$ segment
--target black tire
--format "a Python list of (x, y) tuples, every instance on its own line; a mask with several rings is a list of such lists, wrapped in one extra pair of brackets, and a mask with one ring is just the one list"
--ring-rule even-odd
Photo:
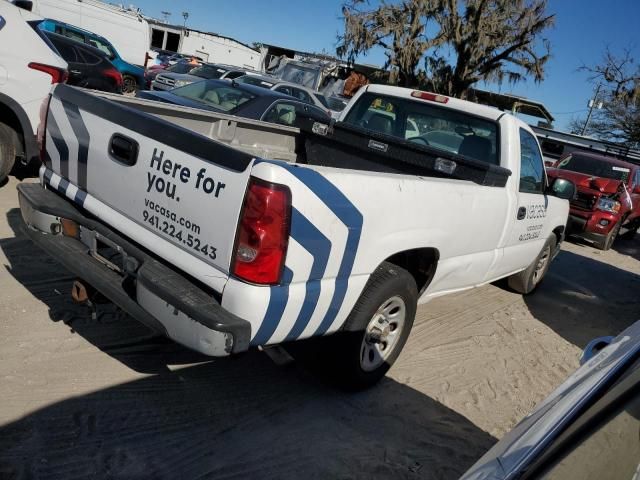
[(138, 88), (137, 80), (133, 76), (129, 75), (123, 75), (123, 81), (122, 94), (133, 94), (137, 92)]
[(619, 221), (604, 238), (600, 241), (594, 244), (595, 247), (603, 251), (608, 251), (613, 245), (617, 237), (621, 227), (621, 221)]
[(0, 183), (4, 182), (11, 171), (14, 165), (16, 157), (16, 146), (15, 142), (16, 134), (14, 130), (2, 123), (0, 123)]
[(555, 235), (546, 240), (541, 251), (527, 269), (508, 277), (508, 284), (510, 288), (521, 294), (529, 294), (533, 292), (542, 281), (548, 270), (556, 247), (557, 241)]
[[(313, 339), (305, 345), (304, 343), (293, 349), (299, 351), (311, 345), (315, 353), (313, 369), (331, 381), (348, 390), (360, 390), (373, 386), (383, 377), (396, 360), (405, 344), (412, 327), (416, 313), (418, 292), (414, 278), (406, 270), (384, 261), (375, 271), (367, 283), (364, 290), (340, 331), (330, 336)], [(363, 368), (362, 353), (368, 350), (390, 348), (375, 360), (382, 359), (382, 363), (373, 369), (374, 362), (367, 362), (369, 369)], [(385, 317), (384, 331), (377, 329), (382, 335), (371, 342), (372, 336), (367, 331), (367, 327), (375, 321), (380, 321), (380, 316)], [(387, 317), (379, 311), (386, 306), (390, 306), (392, 312), (397, 307), (395, 322), (395, 328), (399, 330), (394, 337), (394, 319), (393, 314)], [(387, 345), (382, 338), (389, 339), (393, 336)], [(399, 320), (403, 312), (404, 318)]]

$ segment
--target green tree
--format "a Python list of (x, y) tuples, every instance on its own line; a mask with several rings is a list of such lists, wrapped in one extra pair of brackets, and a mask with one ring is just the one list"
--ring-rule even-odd
[(350, 61), (376, 47), (382, 48), (387, 56), (386, 68), (398, 69), (400, 83), (406, 86), (415, 85), (419, 66), (422, 60), (426, 74), (426, 87), (437, 92), (464, 98), (471, 86), (482, 80), (501, 82), (505, 79), (514, 83), (531, 76), (537, 81), (544, 79), (544, 67), (550, 56), (550, 44), (540, 36), (554, 21), (553, 15), (547, 14), (547, 0), (447, 0), (404, 0), (392, 2), (383, 1), (375, 8), (363, 8), (369, 4), (364, 0), (349, 0), (342, 6), (345, 24), (344, 33), (338, 37), (337, 53)]

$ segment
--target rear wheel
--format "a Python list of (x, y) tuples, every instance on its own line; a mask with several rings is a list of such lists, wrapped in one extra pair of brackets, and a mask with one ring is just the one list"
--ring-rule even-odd
[(16, 148), (15, 139), (16, 135), (13, 129), (2, 123), (0, 123), (0, 183), (4, 182), (13, 167), (16, 157)]
[(546, 241), (541, 251), (528, 268), (508, 278), (508, 283), (509, 287), (521, 294), (528, 294), (534, 291), (546, 274), (550, 265), (557, 243), (554, 235)]
[(123, 75), (123, 86), (122, 93), (125, 94), (134, 94), (136, 93), (138, 89), (138, 85), (136, 80), (135, 77), (128, 75)]
[(382, 378), (397, 359), (406, 342), (414, 321), (417, 305), (418, 292), (414, 278), (406, 270), (384, 261), (373, 273), (360, 297), (340, 331), (330, 336), (311, 339), (308, 343), (302, 342), (295, 350), (301, 351), (309, 346), (314, 349), (313, 368), (332, 381), (337, 382), (343, 387), (350, 390), (359, 390), (372, 386)]

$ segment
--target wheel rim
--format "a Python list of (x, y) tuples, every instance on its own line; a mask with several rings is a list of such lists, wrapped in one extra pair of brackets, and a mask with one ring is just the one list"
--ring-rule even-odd
[(542, 254), (539, 258), (535, 269), (533, 275), (533, 281), (534, 285), (538, 283), (542, 278), (546, 270), (549, 260), (551, 254), (551, 250), (550, 246), (546, 246)]
[(384, 364), (391, 355), (395, 348), (401, 336), (405, 324), (406, 316), (406, 305), (403, 299), (398, 296), (394, 296), (382, 303), (372, 317), (366, 328), (360, 351), (360, 363), (362, 370), (369, 372), (375, 370)]
[(135, 92), (136, 88), (136, 83), (135, 79), (132, 78), (127, 76), (128, 77), (124, 77), (123, 82), (123, 93), (131, 93)]

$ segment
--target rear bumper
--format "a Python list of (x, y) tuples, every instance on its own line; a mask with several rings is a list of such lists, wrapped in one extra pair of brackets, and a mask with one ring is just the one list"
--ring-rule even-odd
[[(192, 349), (210, 356), (223, 356), (248, 350), (251, 335), (250, 323), (225, 310), (213, 296), (181, 273), (160, 262), (100, 222), (87, 218), (69, 202), (37, 184), (20, 184), (18, 188), (20, 206), (27, 233), (33, 242), (52, 256), (70, 271), (90, 284), (122, 309), (141, 322)], [(119, 249), (121, 262), (115, 266), (108, 267), (91, 246), (97, 237), (103, 244), (112, 245)], [(80, 240), (60, 234), (60, 218), (68, 218), (81, 226)]]

